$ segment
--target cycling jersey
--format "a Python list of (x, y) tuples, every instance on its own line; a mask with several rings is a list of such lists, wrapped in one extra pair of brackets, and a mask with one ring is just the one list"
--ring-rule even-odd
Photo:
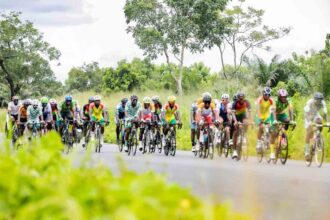
[(145, 108), (141, 110), (140, 113), (140, 119), (144, 120), (145, 121), (151, 121), (152, 119), (152, 112), (151, 108)]
[(11, 115), (18, 115), (20, 106), (21, 106), (19, 102), (17, 105), (13, 104), (15, 103), (11, 101), (8, 105), (8, 113)]
[(71, 102), (70, 106), (69, 104), (68, 106), (64, 100), (63, 103), (62, 101), (59, 107), (60, 107), (60, 112), (63, 113), (74, 112), (74, 104)]
[(179, 105), (178, 104), (174, 104), (174, 106), (172, 107), (167, 103), (164, 107), (165, 117), (166, 118), (164, 118), (167, 123), (174, 124), (176, 123), (176, 112), (178, 111), (179, 107)]
[(40, 107), (37, 107), (36, 110), (33, 106), (29, 106), (27, 110), (28, 120), (30, 122), (38, 122), (36, 123), (40, 122), (40, 121), (39, 117), (42, 116), (42, 111)]
[(273, 105), (273, 101), (272, 98), (270, 98), (267, 100), (266, 100), (262, 97), (260, 97), (257, 101), (257, 103), (259, 107), (257, 114), (257, 115), (259, 118), (260, 119), (264, 121), (264, 120), (268, 119), (271, 115), (271, 109)]
[(154, 114), (159, 115), (161, 114), (162, 105), (159, 101), (159, 103), (153, 104), (152, 103), (151, 108), (154, 113)]
[(228, 116), (228, 109), (229, 105), (228, 103), (226, 107), (223, 103), (220, 103), (219, 106), (219, 116), (223, 119), (224, 123), (227, 123), (229, 119)]
[(125, 106), (122, 105), (122, 103), (120, 103), (116, 106), (116, 110), (115, 114), (117, 118), (118, 116), (118, 119), (124, 119), (125, 117)]
[(233, 111), (235, 111), (235, 114), (237, 118), (245, 118), (246, 116), (246, 112), (251, 110), (251, 106), (248, 100), (243, 100), (242, 104), (239, 100), (237, 100), (233, 102), (232, 107)]
[(27, 119), (27, 107), (25, 107), (24, 105), (19, 108), (20, 119)]
[(279, 100), (278, 98), (276, 101), (276, 112), (277, 116), (279, 114), (283, 114), (287, 112), (288, 110), (293, 108), (292, 105), (291, 100), (289, 99), (286, 100), (288, 101), (284, 103)]
[(129, 103), (128, 101), (125, 107), (125, 112), (128, 114), (125, 116), (127, 120), (132, 120), (133, 118), (137, 118), (138, 116), (139, 110), (141, 109), (141, 105), (140, 102), (137, 102), (136, 106), (134, 108), (132, 105), (130, 100)]
[(305, 120), (311, 121), (315, 119), (315, 117), (320, 117), (320, 111), (324, 112), (323, 113), (323, 114), (327, 114), (327, 107), (325, 102), (323, 99), (319, 106), (317, 103), (314, 99), (310, 99), (307, 103), (305, 107), (304, 106)]
[(211, 102), (209, 108), (207, 109), (204, 107), (205, 105), (203, 101), (202, 103), (198, 104), (198, 110), (200, 114), (208, 124), (211, 124), (213, 120), (213, 113), (216, 109), (215, 103)]
[(103, 114), (105, 107), (101, 102), (98, 107), (94, 104), (96, 103), (91, 103), (89, 108), (90, 110), (92, 119), (99, 121), (102, 119), (103, 119)]
[(48, 104), (44, 107), (42, 107), (42, 111), (44, 120), (47, 121), (51, 121), (52, 119), (52, 110), (50, 104)]

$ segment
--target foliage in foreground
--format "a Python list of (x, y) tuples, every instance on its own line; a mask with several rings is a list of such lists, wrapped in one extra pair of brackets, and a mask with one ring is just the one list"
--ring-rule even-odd
[(28, 215), (30, 219), (149, 219), (248, 219), (242, 215), (232, 212), (227, 205), (205, 203), (192, 196), (189, 191), (180, 187), (176, 184), (167, 184), (163, 177), (150, 172), (139, 175), (121, 168), (119, 176), (114, 176), (108, 168), (101, 164), (95, 165), (89, 158), (81, 159), (80, 165), (73, 165), (73, 160), (61, 153), (62, 146), (59, 138), (56, 134), (52, 133), (40, 140), (26, 145), (17, 151), (11, 150), (8, 144), (2, 145), (0, 157), (0, 219), (26, 219)]

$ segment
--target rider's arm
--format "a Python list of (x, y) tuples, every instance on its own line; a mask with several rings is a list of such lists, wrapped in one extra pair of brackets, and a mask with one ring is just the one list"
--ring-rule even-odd
[(105, 120), (106, 121), (110, 122), (109, 121), (109, 115), (107, 110), (105, 106), (103, 109), (103, 112)]
[(324, 121), (325, 119), (328, 124), (329, 122), (329, 118), (327, 113), (327, 109), (325, 101), (322, 101), (323, 109), (323, 115)]
[(290, 121), (294, 121), (294, 112), (292, 103), (290, 101), (289, 106), (289, 113)]

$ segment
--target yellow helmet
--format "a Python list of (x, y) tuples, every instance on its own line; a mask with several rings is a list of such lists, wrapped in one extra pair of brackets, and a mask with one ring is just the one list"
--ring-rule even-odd
[(150, 104), (152, 101), (150, 97), (144, 97), (143, 99), (143, 103), (146, 104)]
[(168, 102), (173, 103), (176, 101), (176, 97), (174, 96), (169, 96), (168, 98)]

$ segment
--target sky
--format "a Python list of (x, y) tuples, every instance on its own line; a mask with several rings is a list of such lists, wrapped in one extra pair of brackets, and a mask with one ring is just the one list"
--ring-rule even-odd
[[(14, 10), (23, 12), (22, 18), (33, 22), (36, 27), (44, 34), (44, 39), (61, 51), (60, 66), (56, 62), (52, 63), (52, 67), (58, 79), (63, 81), (67, 78), (67, 74), (72, 67), (76, 67), (94, 61), (98, 62), (102, 67), (115, 66), (119, 60), (125, 59), (130, 60), (136, 57), (143, 58), (143, 52), (135, 45), (134, 40), (126, 31), (127, 26), (123, 10), (125, 0), (10, 0), (0, 0), (0, 10), (10, 11)], [(281, 39), (271, 42), (272, 51), (268, 52), (262, 51), (254, 51), (257, 55), (269, 60), (278, 53), (282, 59), (290, 57), (293, 51), (301, 54), (310, 49), (319, 50), (323, 48), (326, 33), (330, 33), (330, 0), (247, 0), (246, 5), (265, 10), (264, 24), (274, 27), (290, 26), (292, 30), (289, 35)], [(186, 65), (202, 61), (214, 71), (219, 71), (221, 66), (219, 53), (216, 49), (208, 50), (201, 54), (187, 54), (185, 62)], [(224, 58), (228, 63), (231, 59), (231, 53)], [(160, 63), (166, 61), (161, 57), (155, 62)]]

